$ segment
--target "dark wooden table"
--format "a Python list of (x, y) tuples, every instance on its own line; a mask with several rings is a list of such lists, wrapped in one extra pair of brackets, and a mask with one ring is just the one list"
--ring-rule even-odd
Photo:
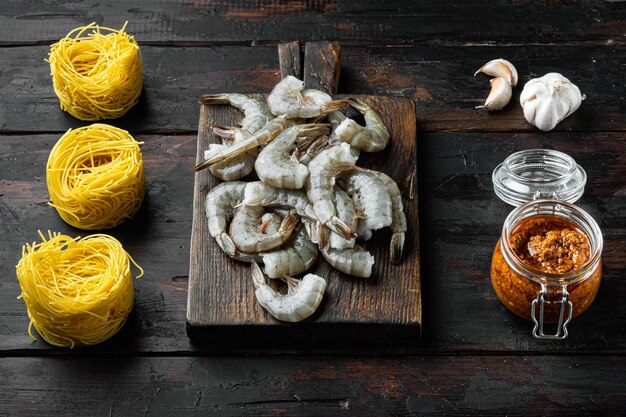
[[(625, 6), (621, 2), (498, 1), (362, 1), (232, 2), (95, 0), (43, 2), (11, 0), (0, 3), (0, 402), (0, 416), (82, 415), (99, 416), (160, 415), (481, 415), (623, 415), (626, 411), (626, 193)], [(342, 43), (342, 72), (338, 92), (402, 96), (416, 99), (424, 320), (422, 342), (416, 346), (354, 346), (350, 348), (255, 349), (247, 345), (225, 348), (216, 343), (193, 344), (184, 331), (199, 96), (208, 92), (267, 92), (280, 77), (276, 46), (280, 41), (335, 39)], [(50, 44), (76, 26), (92, 22), (119, 28), (126, 19), (141, 45), (144, 61), (145, 92), (136, 108), (114, 124), (128, 129), (142, 142), (147, 180), (147, 200), (136, 219), (112, 231), (147, 272), (136, 284), (136, 305), (123, 331), (105, 344), (87, 349), (61, 350), (27, 337), (28, 320), (14, 272), (24, 242), (36, 240), (38, 229), (85, 235), (63, 223), (48, 203), (44, 165), (52, 145), (67, 128), (84, 125), (59, 109), (45, 61)], [(488, 280), (491, 252), (510, 207), (499, 200), (492, 191), (491, 172), (511, 152), (538, 146), (569, 152), (588, 172), (588, 186), (579, 204), (596, 218), (605, 236), (603, 283), (594, 305), (570, 325), (571, 336), (563, 343), (533, 340), (529, 323), (513, 316), (497, 301)], [(566, 75), (588, 96), (579, 110), (547, 134), (525, 123), (518, 101), (521, 86), (515, 89), (511, 105), (492, 115), (473, 109), (488, 95), (488, 78), (471, 76), (484, 62), (502, 56), (517, 65), (521, 83), (555, 70)]]

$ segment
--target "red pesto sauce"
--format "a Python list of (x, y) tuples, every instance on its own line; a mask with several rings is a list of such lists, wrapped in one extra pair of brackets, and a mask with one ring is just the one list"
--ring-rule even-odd
[(534, 269), (546, 273), (566, 273), (582, 267), (589, 259), (591, 253), (588, 236), (578, 228), (570, 221), (553, 216), (538, 216), (521, 221), (513, 231), (510, 236), (511, 249), (525, 264)]

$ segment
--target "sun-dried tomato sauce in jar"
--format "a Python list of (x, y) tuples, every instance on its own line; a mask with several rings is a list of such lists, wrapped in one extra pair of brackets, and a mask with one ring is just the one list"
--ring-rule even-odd
[[(507, 203), (516, 204), (525, 199), (529, 200), (511, 212), (504, 223), (501, 236), (495, 247), (491, 267), (491, 282), (497, 296), (507, 308), (516, 314), (535, 323), (533, 335), (538, 338), (562, 339), (568, 336), (567, 325), (571, 319), (586, 310), (592, 303), (597, 293), (602, 275), (601, 256), (603, 241), (599, 226), (589, 214), (573, 204), (557, 199), (536, 199), (540, 197), (558, 197), (565, 194), (570, 202), (581, 196), (586, 180), (586, 173), (569, 156), (552, 150), (532, 150), (514, 153), (494, 171), (494, 190)], [(544, 323), (557, 323), (555, 334), (545, 334)]]

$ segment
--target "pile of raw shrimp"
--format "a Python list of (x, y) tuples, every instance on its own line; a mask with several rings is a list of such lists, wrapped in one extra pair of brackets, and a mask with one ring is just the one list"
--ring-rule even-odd
[[(237, 260), (251, 263), (257, 301), (276, 319), (291, 322), (303, 321), (317, 310), (326, 289), (326, 279), (310, 273), (299, 280), (292, 277), (306, 271), (312, 266), (320, 252), (330, 265), (344, 273), (360, 277), (370, 277), (375, 260), (373, 256), (356, 242), (356, 238), (369, 240), (373, 231), (386, 227), (391, 227), (390, 258), (395, 264), (401, 261), (405, 232), (407, 228), (400, 191), (395, 182), (386, 174), (356, 166), (360, 152), (380, 152), (388, 145), (389, 133), (379, 115), (359, 99), (336, 100), (322, 91), (304, 88), (304, 83), (290, 75), (276, 85), (265, 102), (239, 94), (221, 94), (201, 97), (204, 104), (229, 104), (245, 113), (240, 127), (214, 126), (212, 131), (223, 139), (223, 144), (212, 144), (204, 153), (204, 160), (195, 170), (209, 168), (212, 174), (224, 181), (207, 193), (206, 204), (209, 232), (226, 255)], [(345, 116), (340, 110), (350, 105), (364, 116), (365, 127)], [(263, 270), (268, 277), (285, 281), (288, 289), (286, 294), (281, 294), (268, 285)], [(239, 180), (254, 172), (260, 181), (244, 182)]]

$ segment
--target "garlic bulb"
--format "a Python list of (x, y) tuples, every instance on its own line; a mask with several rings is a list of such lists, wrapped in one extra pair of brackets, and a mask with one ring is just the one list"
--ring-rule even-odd
[(552, 130), (558, 123), (578, 109), (585, 96), (581, 94), (579, 88), (562, 75), (558, 73), (548, 73), (542, 77), (530, 80), (525, 85), (520, 97), (520, 102), (523, 108), (525, 118), (531, 124), (544, 131)]
[(479, 70), (475, 72), (474, 76), (482, 72), (483, 73), (495, 77), (501, 77), (506, 79), (510, 83), (512, 87), (516, 87), (518, 80), (518, 74), (516, 69), (514, 65), (510, 62), (504, 59), (500, 58), (500, 59), (491, 60), (480, 68)]
[(505, 78), (497, 77), (490, 80), (491, 86), (491, 91), (484, 104), (475, 108), (483, 108), (489, 111), (500, 110), (508, 104), (512, 95), (512, 86)]

